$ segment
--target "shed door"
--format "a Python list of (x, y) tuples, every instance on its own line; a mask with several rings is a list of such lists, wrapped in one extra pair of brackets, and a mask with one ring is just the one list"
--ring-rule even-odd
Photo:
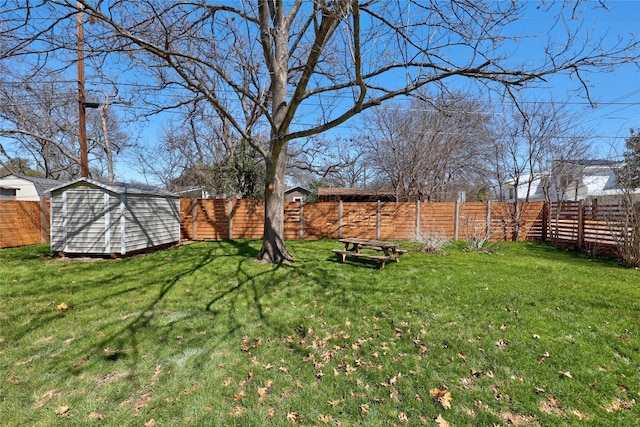
[(66, 191), (65, 204), (65, 217), (66, 239), (65, 252), (76, 253), (105, 253), (105, 194), (102, 190), (88, 189), (77, 190), (71, 189)]

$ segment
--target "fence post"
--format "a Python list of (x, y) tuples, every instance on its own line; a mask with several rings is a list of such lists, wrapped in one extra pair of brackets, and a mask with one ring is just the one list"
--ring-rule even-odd
[(548, 231), (549, 211), (548, 213), (549, 208), (548, 204), (545, 200), (543, 207), (542, 218), (541, 240), (546, 243), (548, 236)]
[(415, 232), (416, 236), (419, 236), (420, 231), (420, 227), (421, 207), (421, 203), (419, 199), (416, 202), (416, 215)]
[(579, 249), (584, 249), (584, 230), (585, 226), (584, 217), (584, 201), (580, 200), (578, 204), (578, 240), (577, 244)]
[(458, 240), (459, 226), (460, 201), (458, 199), (455, 203), (455, 207), (454, 230), (454, 240)]
[(381, 201), (379, 200), (377, 201), (376, 218), (376, 239), (380, 239), (381, 237), (381, 209)]
[(343, 203), (341, 199), (339, 202), (339, 225), (338, 223), (339, 229), (339, 238), (342, 239), (343, 237), (342, 223), (343, 219)]
[(192, 217), (192, 240), (197, 240), (197, 206), (198, 200), (199, 199), (196, 198), (192, 199), (191, 213)]
[(232, 220), (233, 212), (232, 200), (230, 197), (228, 200), (228, 231), (229, 237), (228, 235), (229, 240), (232, 240), (233, 238)]
[(488, 202), (487, 200), (487, 208), (486, 225), (486, 229), (487, 235), (490, 239), (492, 233), (491, 228), (491, 226), (492, 204), (490, 199)]
[(299, 240), (304, 240), (304, 212), (303, 203), (304, 203), (301, 199), (299, 203), (300, 203), (299, 222), (300, 222), (299, 227)]

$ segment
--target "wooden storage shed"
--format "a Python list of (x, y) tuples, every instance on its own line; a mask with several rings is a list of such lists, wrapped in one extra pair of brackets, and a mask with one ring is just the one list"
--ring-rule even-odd
[(178, 242), (180, 238), (179, 196), (155, 188), (121, 183), (103, 182), (85, 178), (81, 178), (51, 189), (50, 239), (52, 251), (74, 254), (113, 255), (124, 255)]

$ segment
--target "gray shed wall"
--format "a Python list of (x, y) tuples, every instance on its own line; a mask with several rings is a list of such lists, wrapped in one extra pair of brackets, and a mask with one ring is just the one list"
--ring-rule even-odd
[(160, 197), (152, 198), (145, 196), (127, 195), (125, 215), (126, 223), (126, 252), (135, 251), (147, 248), (171, 243), (179, 241), (180, 237), (179, 214), (179, 199), (162, 198)]
[(179, 206), (179, 199), (147, 195), (119, 194), (100, 188), (66, 188), (51, 195), (51, 250), (70, 253), (103, 254), (123, 254), (180, 241)]

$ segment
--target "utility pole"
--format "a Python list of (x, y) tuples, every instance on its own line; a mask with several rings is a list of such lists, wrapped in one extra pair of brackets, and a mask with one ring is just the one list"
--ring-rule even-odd
[(86, 125), (85, 104), (84, 71), (84, 45), (82, 4), (77, 1), (77, 33), (78, 39), (77, 43), (78, 65), (78, 110), (80, 159), (81, 177), (85, 178), (89, 176)]

